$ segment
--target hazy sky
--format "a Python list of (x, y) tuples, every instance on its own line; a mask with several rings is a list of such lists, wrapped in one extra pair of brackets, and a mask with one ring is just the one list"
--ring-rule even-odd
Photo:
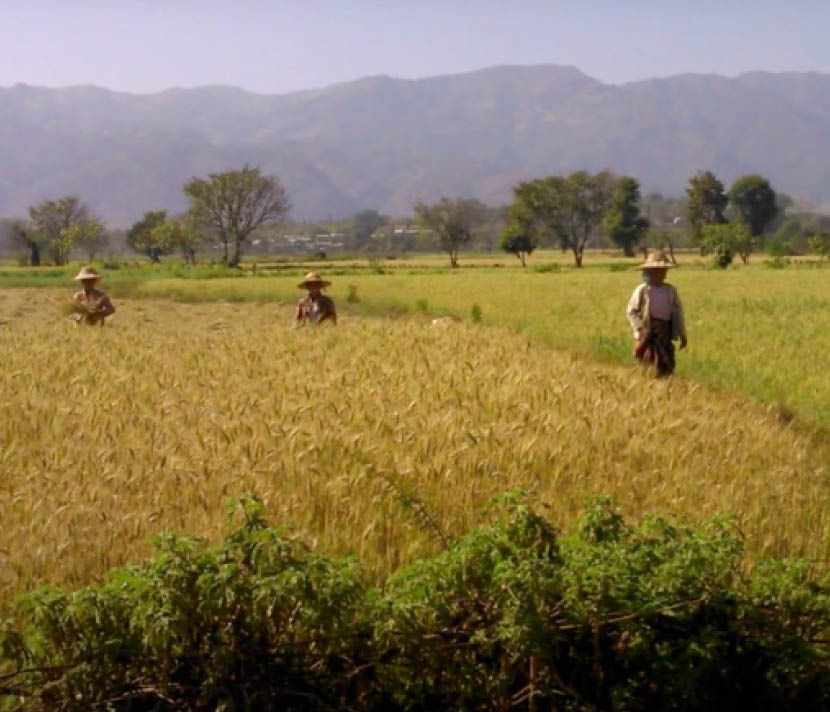
[(321, 86), (379, 73), (409, 78), (467, 71), (492, 65), (552, 63), (574, 65), (595, 78), (614, 83), (687, 72), (733, 75), (753, 69), (830, 71), (830, 0), (198, 0), (0, 0), (0, 86), (22, 83), (49, 86), (92, 84), (144, 94), (173, 86), (234, 85), (266, 94)]

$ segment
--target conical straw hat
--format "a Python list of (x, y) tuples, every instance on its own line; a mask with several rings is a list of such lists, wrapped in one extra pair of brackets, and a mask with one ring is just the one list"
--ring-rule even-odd
[(638, 266), (641, 269), (669, 269), (677, 266), (668, 259), (662, 250), (656, 250), (651, 252), (650, 252), (645, 262)]
[(331, 283), (327, 281), (323, 280), (319, 274), (315, 272), (309, 272), (305, 277), (302, 282), (297, 285), (300, 289), (306, 288), (311, 284), (318, 284), (322, 287), (328, 287)]
[(74, 281), (93, 280), (97, 280), (101, 278), (101, 275), (93, 268), (89, 266), (85, 266), (80, 269), (78, 274), (74, 277)]

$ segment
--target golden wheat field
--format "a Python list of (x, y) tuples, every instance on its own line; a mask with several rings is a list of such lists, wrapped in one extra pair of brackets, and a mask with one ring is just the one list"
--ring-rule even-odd
[[(757, 265), (720, 271), (687, 264), (671, 274), (671, 282), (679, 288), (686, 309), (690, 346), (678, 360), (678, 374), (719, 387), (750, 394), (755, 399), (782, 406), (811, 423), (830, 424), (830, 269), (798, 267), (776, 270)], [(632, 335), (624, 314), (626, 301), (641, 277), (623, 264), (623, 271), (596, 268), (545, 273), (519, 269), (463, 269), (454, 273), (342, 275), (323, 273), (334, 282), (329, 292), (341, 307), (351, 306), (345, 301), (350, 287), (356, 289), (361, 303), (354, 305), (362, 312), (452, 313), (469, 320), (473, 304), (482, 309), (483, 323), (507, 327), (545, 342), (551, 346), (619, 362), (628, 362)], [(135, 295), (211, 301), (218, 299), (266, 301), (295, 299), (296, 277), (239, 279), (155, 279), (139, 284)]]
[(485, 517), (484, 505), (497, 493), (526, 487), (564, 526), (590, 494), (614, 493), (628, 515), (657, 510), (696, 519), (722, 511), (735, 512), (751, 553), (830, 558), (830, 444), (793, 423), (783, 423), (775, 410), (680, 379), (656, 383), (631, 368), (606, 366), (554, 350), (506, 330), (456, 322), (346, 318), (335, 328), (293, 328), (291, 310), (273, 305), (120, 301), (117, 314), (105, 328), (73, 327), (56, 306), (57, 293), (46, 290), (1, 291), (0, 368), (0, 600), (45, 581), (73, 585), (94, 581), (107, 569), (148, 555), (152, 533), (175, 530), (213, 538), (221, 533), (227, 499), (249, 489), (263, 497), (272, 519), (286, 524), (323, 552), (356, 554), (376, 576), (435, 549), (441, 536), (462, 534)]

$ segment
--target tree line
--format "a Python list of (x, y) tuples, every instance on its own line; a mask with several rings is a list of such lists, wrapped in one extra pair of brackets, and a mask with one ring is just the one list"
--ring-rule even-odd
[[(436, 248), (448, 253), (450, 267), (458, 267), (460, 251), (474, 244), (489, 250), (497, 246), (526, 264), (527, 257), (539, 246), (555, 246), (572, 253), (575, 266), (581, 267), (585, 249), (603, 239), (631, 258), (647, 236), (652, 243), (666, 248), (671, 255), (678, 239), (714, 254), (718, 263), (725, 267), (736, 255), (746, 262), (751, 252), (763, 246), (771, 226), (780, 225), (769, 249), (788, 250), (798, 232), (806, 248), (830, 254), (830, 232), (780, 219), (793, 200), (775, 191), (764, 176), (752, 174), (739, 177), (728, 190), (710, 170), (691, 177), (683, 200), (667, 200), (655, 193), (642, 198), (640, 184), (633, 176), (618, 176), (607, 170), (594, 174), (581, 171), (523, 181), (514, 187), (512, 204), (491, 208), (475, 199), (443, 197), (433, 203), (419, 201), (413, 208), (414, 216), (398, 222), (374, 210), (363, 210), (347, 221), (306, 227), (312, 232), (338, 236), (342, 242), (332, 243), (351, 251), (387, 251)], [(263, 175), (259, 168), (246, 165), (241, 169), (191, 179), (182, 187), (189, 206), (183, 214), (173, 216), (162, 210), (149, 211), (126, 231), (125, 245), (154, 262), (178, 251), (186, 264), (193, 264), (199, 252), (218, 245), (224, 265), (238, 266), (255, 233), (285, 223), (291, 205), (287, 192), (277, 177)], [(36, 267), (46, 260), (57, 265), (66, 264), (73, 250), (82, 250), (91, 261), (110, 245), (110, 235), (101, 219), (77, 195), (54, 199), (30, 207), (28, 220), (11, 220), (5, 226), (6, 242), (25, 254), (26, 263)]]
[[(581, 268), (585, 250), (591, 238), (600, 232), (611, 243), (621, 248), (626, 256), (632, 257), (649, 229), (650, 221), (642, 212), (640, 185), (632, 176), (616, 176), (608, 170), (593, 174), (579, 170), (568, 175), (553, 175), (519, 183), (514, 189), (514, 199), (508, 210), (508, 222), (501, 235), (500, 248), (516, 255), (524, 266), (527, 258), (539, 245), (556, 245), (572, 253), (575, 266)], [(775, 192), (766, 178), (756, 174), (742, 176), (734, 182), (728, 193), (712, 172), (705, 171), (691, 177), (686, 193), (686, 218), (695, 242), (702, 250), (716, 252), (720, 264), (729, 263), (735, 253), (746, 262), (751, 251), (759, 245), (766, 230), (780, 211)], [(459, 247), (469, 241), (478, 215), (470, 201), (443, 199), (433, 206), (419, 204), (414, 208), (421, 221), (435, 230), (441, 248), (449, 254), (451, 266), (456, 266)], [(669, 251), (673, 256), (673, 244), (664, 236)]]
[[(168, 216), (167, 211), (149, 211), (126, 232), (126, 244), (155, 263), (164, 255), (179, 250), (186, 263), (193, 263), (199, 249), (210, 243), (219, 242), (223, 251), (222, 261), (229, 266), (238, 266), (250, 236), (263, 224), (282, 221), (291, 207), (287, 192), (276, 177), (263, 175), (259, 168), (246, 165), (240, 170), (211, 174), (206, 178), (193, 178), (182, 187), (189, 204), (187, 212), (179, 216)], [(68, 196), (60, 199), (45, 201), (29, 208), (29, 220), (13, 220), (6, 227), (7, 241), (27, 252), (29, 265), (40, 266), (44, 257), (57, 265), (66, 265), (73, 250), (82, 249), (91, 260), (106, 247), (110, 239), (101, 219), (95, 216), (88, 205), (75, 196)]]

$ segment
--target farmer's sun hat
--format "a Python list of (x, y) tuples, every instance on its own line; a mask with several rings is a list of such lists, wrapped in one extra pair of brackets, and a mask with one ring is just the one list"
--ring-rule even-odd
[(97, 280), (101, 278), (101, 275), (93, 268), (89, 266), (85, 266), (80, 269), (78, 274), (73, 278), (74, 281)]
[(639, 269), (667, 269), (674, 268), (676, 265), (670, 261), (662, 250), (654, 250), (648, 254), (646, 261), (639, 266)]
[(327, 287), (331, 284), (329, 281), (323, 280), (319, 274), (315, 272), (309, 272), (302, 281), (297, 286), (301, 289), (308, 288), (309, 285), (313, 284), (317, 284), (323, 287)]

